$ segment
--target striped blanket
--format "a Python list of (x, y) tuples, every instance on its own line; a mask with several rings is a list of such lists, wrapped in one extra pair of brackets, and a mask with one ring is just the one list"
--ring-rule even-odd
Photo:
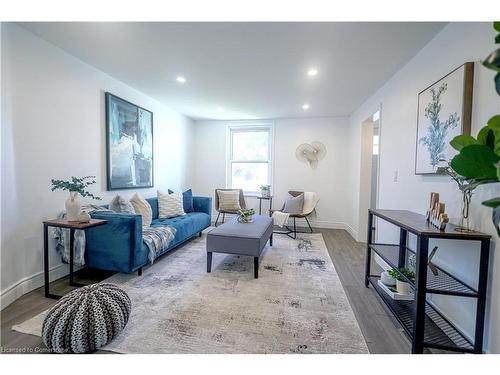
[[(70, 230), (61, 228), (54, 228), (53, 236), (56, 250), (61, 256), (63, 263), (69, 263), (70, 257), (69, 253), (70, 235)], [(74, 235), (74, 264), (77, 266), (85, 266), (85, 259), (84, 257), (86, 240), (85, 237), (85, 232), (82, 230), (75, 230)], [(97, 211), (113, 212), (100, 206), (90, 204), (82, 206), (82, 210), (90, 214)], [(63, 219), (67, 216), (64, 211), (58, 214), (58, 219)]]
[(162, 226), (158, 227), (143, 227), (143, 242), (147, 245), (149, 250), (148, 257), (151, 263), (153, 263), (157, 256), (159, 252), (168, 247), (170, 243), (174, 238), (176, 232), (175, 228), (167, 226)]
[[(152, 264), (157, 256), (164, 248), (168, 247), (171, 242), (174, 238), (176, 232), (176, 228), (165, 226), (160, 227), (151, 227), (143, 228), (143, 241), (149, 248), (148, 257)], [(55, 240), (55, 246), (61, 257), (64, 263), (69, 263), (69, 253), (70, 233), (69, 229), (55, 228), (53, 236)], [(81, 230), (75, 230), (74, 239), (74, 264), (77, 266), (85, 266), (85, 233)], [(99, 206), (93, 205), (82, 206), (82, 211), (90, 213), (98, 211), (113, 212)], [(61, 212), (57, 218), (65, 218), (65, 212)]]

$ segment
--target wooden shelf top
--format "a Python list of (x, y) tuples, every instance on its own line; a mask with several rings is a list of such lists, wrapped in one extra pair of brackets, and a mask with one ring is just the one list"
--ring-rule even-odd
[(440, 230), (432, 225), (427, 221), (425, 216), (417, 213), (405, 210), (373, 209), (368, 210), (375, 216), (379, 217), (416, 235), (421, 235), (432, 238), (462, 239), (465, 240), (476, 240), (491, 239), (490, 235), (476, 231), (472, 232), (462, 232), (455, 230), (458, 226), (448, 223), (444, 230)]
[(75, 222), (62, 219), (54, 219), (52, 220), (48, 220), (43, 222), (44, 225), (49, 226), (55, 227), (70, 228), (77, 229), (81, 230), (89, 228), (106, 224), (108, 220), (95, 219), (91, 219), (90, 222), (83, 223), (79, 222)]

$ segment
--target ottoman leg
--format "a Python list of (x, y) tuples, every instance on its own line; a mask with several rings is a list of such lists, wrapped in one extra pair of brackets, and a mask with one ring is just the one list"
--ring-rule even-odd
[(211, 272), (212, 258), (212, 252), (207, 252), (207, 273), (210, 273)]
[(256, 279), (258, 278), (259, 262), (259, 257), (254, 257), (254, 278)]

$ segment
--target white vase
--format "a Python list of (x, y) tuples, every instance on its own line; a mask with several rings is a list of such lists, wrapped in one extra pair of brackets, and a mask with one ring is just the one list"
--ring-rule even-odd
[(80, 199), (79, 194), (78, 192), (71, 192), (71, 190), (69, 196), (67, 199), (65, 203), (66, 211), (66, 219), (69, 221), (78, 221), (78, 215), (80, 214), (81, 208), (81, 203)]
[(395, 280), (392, 276), (391, 277), (387, 271), (383, 271), (381, 275), (381, 282), (385, 285), (390, 286), (394, 286), (396, 283), (396, 278)]
[(397, 280), (396, 281), (396, 288), (399, 294), (407, 295), (410, 294), (410, 287), (409, 283), (403, 281)]

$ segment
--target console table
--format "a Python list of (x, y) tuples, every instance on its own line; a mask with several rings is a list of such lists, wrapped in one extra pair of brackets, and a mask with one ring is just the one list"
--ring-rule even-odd
[[(412, 343), (411, 353), (423, 353), (424, 348), (433, 348), (457, 352), (482, 353), (483, 347), (483, 339), (490, 242), (491, 236), (478, 232), (459, 232), (454, 225), (448, 224), (444, 230), (439, 230), (428, 223), (424, 215), (402, 210), (392, 210), (370, 209), (368, 216), (368, 225), (365, 276), (365, 287), (372, 286), (381, 299), (393, 314), (410, 338)], [(438, 274), (434, 274), (428, 266), (429, 239), (444, 239), (480, 242), (480, 257), (477, 289), (473, 288), (455, 276), (437, 266)], [(414, 301), (395, 300), (386, 294), (377, 283), (381, 276), (370, 274), (372, 252), (376, 254), (391, 267), (399, 272), (399, 269), (407, 266), (407, 258), (411, 253), (416, 256), (415, 283), (399, 273), (414, 288)], [(470, 340), (445, 316), (426, 300), (426, 294), (437, 294), (477, 299), (474, 341)], [(399, 244), (373, 243), (374, 216), (375, 216), (400, 228)], [(407, 247), (407, 233), (413, 233), (417, 238), (416, 252)]]
[(51, 294), (49, 288), (49, 268), (48, 245), (48, 227), (58, 227), (68, 229), (70, 230), (70, 238), (69, 251), (70, 255), (69, 266), (69, 286), (84, 286), (74, 282), (74, 230), (82, 230), (106, 224), (107, 220), (93, 219), (86, 223), (73, 222), (63, 219), (47, 220), (43, 222), (44, 244), (44, 287), (45, 297), (47, 298), (60, 299), (62, 296)]

